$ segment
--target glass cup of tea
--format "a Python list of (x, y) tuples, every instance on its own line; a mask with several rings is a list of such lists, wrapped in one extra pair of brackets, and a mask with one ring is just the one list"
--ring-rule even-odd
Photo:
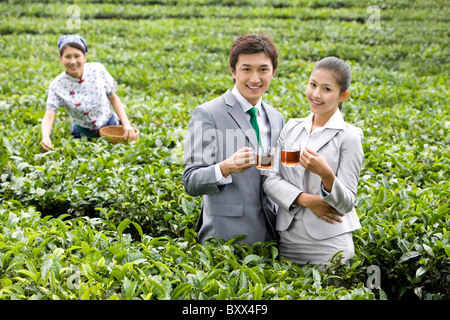
[(299, 162), (301, 150), (301, 145), (298, 143), (291, 143), (289, 144), (283, 144), (281, 150), (281, 157), (280, 159), (282, 164), (287, 167), (292, 167), (296, 166)]
[(267, 170), (272, 168), (274, 163), (275, 148), (274, 147), (264, 146), (259, 146), (254, 150), (255, 154), (254, 153), (255, 164), (256, 168), (260, 170)]

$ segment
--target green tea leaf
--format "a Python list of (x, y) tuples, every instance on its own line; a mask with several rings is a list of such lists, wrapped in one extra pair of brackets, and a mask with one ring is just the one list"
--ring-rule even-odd
[(192, 289), (193, 287), (194, 286), (190, 283), (183, 283), (179, 285), (173, 290), (171, 297), (174, 300), (176, 300), (183, 294), (187, 291)]
[(131, 222), (130, 219), (127, 218), (123, 220), (119, 225), (117, 229), (118, 234), (121, 235), (122, 235), (123, 232), (128, 226)]
[(53, 259), (51, 258), (45, 260), (41, 267), (41, 277), (44, 278), (48, 275), (47, 274), (52, 266), (53, 264)]
[(444, 248), (446, 253), (449, 258), (450, 256), (450, 246), (445, 246)]
[(398, 262), (399, 263), (401, 263), (407, 261), (412, 258), (414, 258), (422, 254), (418, 253), (420, 252), (414, 251), (411, 251), (404, 253), (400, 258)]
[(254, 288), (254, 300), (261, 300), (263, 292), (263, 288), (261, 283), (257, 283)]
[(124, 296), (126, 300), (134, 299), (137, 286), (137, 282), (129, 280), (126, 276), (123, 282)]

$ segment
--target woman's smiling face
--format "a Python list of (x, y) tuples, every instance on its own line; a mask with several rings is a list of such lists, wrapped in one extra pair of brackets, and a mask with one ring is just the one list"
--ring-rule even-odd
[(75, 78), (81, 79), (83, 72), (84, 63), (86, 62), (87, 54), (80, 50), (72, 47), (68, 45), (64, 50), (62, 55), (60, 55), (60, 60), (62, 64), (65, 68), (67, 74)]
[(341, 93), (340, 88), (336, 80), (335, 73), (327, 69), (316, 69), (311, 74), (306, 91), (306, 97), (307, 97), (311, 112), (317, 115), (332, 115), (338, 109), (339, 102), (343, 101), (348, 97), (350, 92), (347, 90)]

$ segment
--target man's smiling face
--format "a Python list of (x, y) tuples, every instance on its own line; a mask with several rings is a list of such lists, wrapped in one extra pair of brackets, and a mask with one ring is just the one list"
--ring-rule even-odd
[(270, 57), (263, 52), (261, 52), (250, 54), (239, 54), (234, 72), (230, 66), (231, 73), (235, 81), (236, 87), (240, 94), (249, 101), (252, 105), (256, 104), (269, 87), (271, 81), (275, 73)]

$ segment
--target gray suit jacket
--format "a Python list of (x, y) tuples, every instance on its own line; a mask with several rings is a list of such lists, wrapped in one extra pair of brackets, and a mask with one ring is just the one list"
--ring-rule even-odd
[[(244, 147), (256, 148), (257, 144), (256, 135), (242, 108), (229, 89), (225, 94), (197, 107), (193, 113), (189, 124), (185, 142), (184, 159), (186, 165), (183, 175), (183, 182), (186, 192), (193, 196), (203, 196), (202, 211), (197, 225), (198, 239), (200, 243), (209, 238), (217, 236), (223, 239), (228, 239), (236, 235), (248, 235), (241, 241), (250, 244), (260, 241), (267, 241), (272, 239), (276, 236), (275, 227), (276, 204), (263, 193), (262, 185), (265, 175), (253, 166), (244, 172), (231, 174), (232, 182), (224, 185), (218, 185), (215, 176), (215, 165), (229, 157), (238, 150)], [(285, 123), (282, 114), (269, 105), (263, 103), (262, 107), (266, 110), (271, 127), (271, 143), (275, 146), (279, 133)]]
[[(364, 155), (362, 146), (363, 136), (362, 130), (345, 122), (339, 109), (326, 124), (323, 131), (315, 132), (310, 136), (307, 145), (310, 149), (320, 154), (334, 171), (336, 177), (330, 193), (326, 194), (319, 176), (306, 170), (300, 165), (293, 167), (284, 167), (280, 162), (279, 151), (276, 152), (274, 168), (267, 177), (264, 184), (264, 190), (279, 206), (276, 225), (278, 231), (287, 230), (296, 215), (304, 214), (303, 223), (310, 236), (316, 239), (324, 239), (357, 229), (361, 227), (358, 217), (354, 208), (360, 171), (363, 161)], [(342, 223), (331, 224), (316, 216), (312, 211), (305, 207), (292, 205), (295, 199), (302, 192), (313, 194), (321, 194), (323, 199), (339, 212), (346, 214)], [(305, 135), (305, 125), (308, 119), (312, 119), (312, 113), (308, 118), (292, 119), (287, 122), (280, 134), (277, 145), (278, 149), (283, 142), (295, 141), (306, 144), (302, 140)]]

